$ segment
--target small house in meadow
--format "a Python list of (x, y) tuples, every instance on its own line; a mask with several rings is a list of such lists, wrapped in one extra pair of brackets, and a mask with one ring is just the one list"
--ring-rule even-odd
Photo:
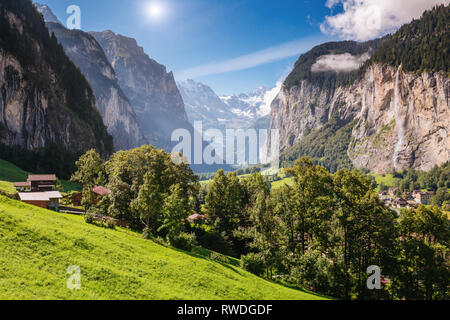
[(20, 192), (19, 195), (20, 200), (25, 203), (36, 206), (46, 209), (57, 210), (59, 209), (59, 200), (63, 198), (59, 191), (47, 191), (43, 192)]
[(92, 191), (94, 194), (94, 203), (96, 204), (100, 201), (102, 197), (108, 196), (110, 194), (110, 190), (107, 188), (103, 186), (95, 186), (92, 190)]
[(46, 174), (42, 175), (29, 175), (26, 182), (14, 182), (14, 186), (18, 192), (40, 192), (53, 191), (56, 186), (57, 182), (57, 178), (55, 174)]

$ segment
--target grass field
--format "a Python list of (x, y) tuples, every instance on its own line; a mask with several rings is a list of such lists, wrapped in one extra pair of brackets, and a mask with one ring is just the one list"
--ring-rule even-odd
[(276, 190), (284, 186), (285, 185), (289, 185), (289, 186), (293, 185), (294, 181), (292, 177), (288, 178), (285, 178), (281, 180), (272, 182), (272, 189)]
[[(26, 181), (29, 173), (23, 170), (11, 163), (0, 159), (0, 191), (8, 193), (14, 193), (15, 191), (13, 186), (13, 182)], [(73, 191), (73, 190), (77, 191), (81, 191), (81, 187), (78, 183), (74, 183), (69, 181), (61, 180), (61, 184), (65, 192)]]
[[(278, 189), (287, 184), (292, 186), (293, 182), (293, 178), (287, 178), (284, 171), (284, 168), (280, 168), (278, 174), (278, 176), (282, 178), (282, 180), (276, 181), (275, 181), (271, 183), (272, 189)], [(200, 181), (200, 186), (204, 187), (211, 183), (213, 179), (208, 180)], [(251, 174), (245, 174), (238, 177), (242, 179), (247, 177)]]
[(375, 191), (379, 191), (379, 186), (382, 184), (388, 187), (394, 187), (398, 179), (393, 177), (393, 175), (392, 174), (388, 174), (384, 175), (376, 174), (372, 173), (371, 175), (374, 177), (378, 185), (378, 187)]
[[(188, 253), (163, 246), (142, 238), (131, 231), (120, 229), (115, 230), (105, 229), (84, 223), (83, 217), (63, 215), (28, 205), (0, 196), (0, 299), (183, 299), (203, 300), (208, 299), (247, 299), (251, 300), (284, 299), (290, 300), (323, 299), (318, 296), (270, 282), (255, 276), (236, 266), (236, 260), (229, 264), (222, 264), (211, 260), (200, 249), (195, 253)], [(67, 268), (72, 265), (79, 266), (81, 270), (81, 290), (70, 290), (65, 286), (68, 277)]]

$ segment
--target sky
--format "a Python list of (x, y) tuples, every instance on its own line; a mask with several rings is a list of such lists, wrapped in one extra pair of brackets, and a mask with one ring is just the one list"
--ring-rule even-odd
[(78, 5), (81, 10), (81, 29), (85, 31), (96, 31), (111, 30), (116, 33), (135, 38), (149, 56), (167, 67), (168, 71), (173, 71), (177, 81), (190, 78), (208, 85), (219, 95), (225, 95), (251, 92), (260, 86), (273, 87), (288, 75), (300, 55), (316, 45), (329, 41), (348, 40), (365, 41), (394, 31), (401, 25), (419, 17), (423, 11), (439, 3), (449, 4), (450, 0), (93, 0), (42, 0), (37, 2), (48, 5), (61, 22), (65, 23), (69, 15), (65, 12), (70, 5)]

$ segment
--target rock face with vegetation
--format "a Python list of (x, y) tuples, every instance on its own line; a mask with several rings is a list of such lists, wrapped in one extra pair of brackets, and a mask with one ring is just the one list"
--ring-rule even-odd
[(166, 67), (151, 59), (137, 43), (135, 39), (116, 34), (110, 31), (90, 32), (102, 47), (106, 54), (117, 75), (121, 87), (131, 103), (137, 115), (143, 131), (147, 139), (158, 146), (167, 148), (170, 142), (172, 132), (176, 129), (182, 128), (191, 129), (192, 127), (189, 123), (182, 97), (179, 92), (172, 72), (167, 72)]
[[(427, 171), (450, 160), (450, 121), (448, 64), (444, 57), (449, 44), (449, 34), (445, 23), (449, 17), (449, 7), (442, 6), (424, 14), (422, 18), (402, 27), (395, 35), (381, 39), (364, 43), (345, 42), (325, 44), (315, 48), (301, 57), (272, 105), (272, 129), (279, 129), (283, 154), (282, 159), (288, 162), (302, 155), (311, 156), (331, 169), (346, 168), (350, 165), (359, 168), (367, 168), (380, 173), (410, 168)], [(344, 157), (333, 156), (339, 153), (345, 153)], [(347, 70), (341, 69), (343, 65), (350, 66)], [(336, 133), (341, 137), (340, 141), (336, 141)]]
[(125, 95), (120, 87), (115, 73), (104, 53), (102, 48), (93, 37), (89, 34), (79, 30), (71, 30), (67, 29), (60, 24), (52, 22), (52, 14), (49, 8), (45, 6), (38, 6), (38, 8), (43, 14), (50, 33), (54, 33), (59, 42), (63, 45), (66, 53), (79, 68), (86, 77), (93, 90), (96, 101), (96, 105), (109, 132), (114, 137), (114, 146), (116, 150), (128, 149), (140, 146), (146, 142), (142, 132), (135, 113), (128, 99)]
[(360, 89), (361, 108), (358, 118), (358, 122), (353, 131), (348, 153), (355, 167), (365, 167), (377, 172), (386, 173), (394, 169), (399, 170), (411, 168), (427, 171), (437, 165), (441, 165), (450, 159), (450, 111), (448, 99), (450, 80), (447, 76), (437, 73), (431, 73), (425, 72), (418, 74), (403, 72), (401, 68), (374, 64), (368, 69), (364, 80), (355, 86), (353, 92)]
[(77, 68), (65, 54), (55, 37), (50, 36), (43, 20), (30, 1), (20, 0), (18, 1), (1, 1), (0, 7), (0, 142), (5, 146), (34, 151), (45, 149), (53, 145), (72, 153), (78, 153), (94, 147), (103, 154), (112, 153), (112, 141), (95, 106), (95, 98), (87, 81)]

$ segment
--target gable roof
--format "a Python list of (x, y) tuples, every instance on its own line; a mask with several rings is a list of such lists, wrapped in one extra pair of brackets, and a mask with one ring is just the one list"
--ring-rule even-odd
[(54, 174), (45, 174), (43, 175), (29, 175), (27, 181), (56, 181), (57, 179), (56, 175)]
[(52, 199), (61, 199), (63, 198), (59, 191), (50, 191), (46, 192), (29, 192), (19, 193), (20, 200), (23, 201), (49, 201)]
[(110, 194), (110, 190), (108, 188), (101, 186), (97, 186), (92, 189), (93, 192), (99, 195), (108, 195)]
[(31, 187), (31, 183), (29, 181), (27, 182), (14, 182), (14, 187)]

